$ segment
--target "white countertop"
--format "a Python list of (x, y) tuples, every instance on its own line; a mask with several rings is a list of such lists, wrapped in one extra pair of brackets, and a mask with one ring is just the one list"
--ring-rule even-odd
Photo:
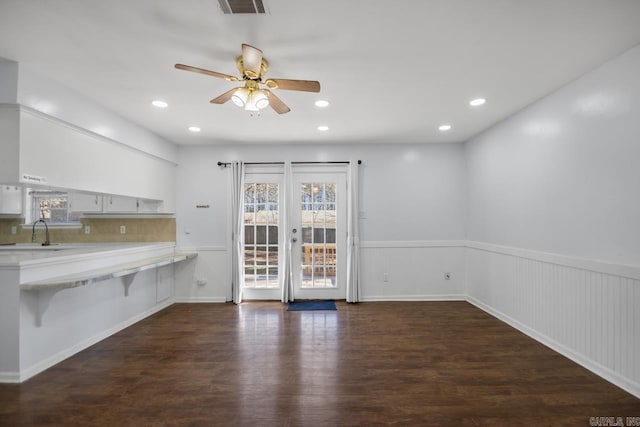
[(125, 276), (137, 273), (142, 271), (188, 260), (196, 257), (198, 253), (186, 253), (182, 254), (177, 254), (160, 256), (112, 266), (105, 268), (51, 278), (34, 282), (21, 284), (21, 290), (34, 291), (56, 289), (57, 290), (82, 286), (97, 282)]
[(67, 243), (53, 244), (50, 246), (42, 246), (39, 244), (27, 244), (5, 245), (0, 246), (0, 267), (9, 266), (21, 266), (37, 264), (52, 261), (62, 261), (66, 259), (80, 259), (89, 256), (93, 256), (97, 253), (103, 252), (108, 253), (115, 251), (125, 251), (129, 249), (135, 250), (147, 248), (175, 247), (175, 243), (171, 242), (134, 242), (130, 243)]

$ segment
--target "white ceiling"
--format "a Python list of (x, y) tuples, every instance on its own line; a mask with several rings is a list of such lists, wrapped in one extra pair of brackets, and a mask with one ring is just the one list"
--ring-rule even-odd
[[(464, 141), (607, 60), (640, 43), (640, 0), (265, 0), (269, 15), (222, 15), (217, 0), (0, 0), (0, 57), (23, 63), (90, 97), (127, 118), (178, 144), (288, 142), (376, 142), (399, 143)], [(235, 62), (242, 42), (261, 48), (271, 67), (266, 77), (317, 80), (323, 85), (320, 94), (277, 90), (277, 94), (293, 111), (281, 116), (269, 108), (257, 119), (232, 104), (212, 105), (209, 100), (236, 85), (220, 79), (174, 69), (178, 62), (237, 76)], [(486, 106), (473, 108), (467, 102), (476, 97), (488, 98)], [(156, 98), (169, 102), (168, 109), (160, 110), (150, 104)], [(313, 106), (316, 99), (326, 99), (332, 104), (324, 110)], [(446, 123), (454, 127), (448, 132), (439, 132), (438, 125)], [(195, 135), (186, 130), (193, 124), (203, 130)], [(318, 132), (317, 125), (329, 125), (330, 131)]]

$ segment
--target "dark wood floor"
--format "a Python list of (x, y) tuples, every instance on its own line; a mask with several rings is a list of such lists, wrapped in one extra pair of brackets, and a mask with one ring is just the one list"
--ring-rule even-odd
[(465, 426), (485, 425), (500, 426), (588, 426), (590, 416), (640, 416), (640, 400), (605, 381), (466, 302), (405, 302), (385, 303), (338, 304), (338, 311), (289, 312), (279, 303), (211, 304), (176, 304), (36, 376), (21, 385), (0, 385), (0, 425), (115, 426), (180, 425), (206, 426), (348, 426), (352, 425)]

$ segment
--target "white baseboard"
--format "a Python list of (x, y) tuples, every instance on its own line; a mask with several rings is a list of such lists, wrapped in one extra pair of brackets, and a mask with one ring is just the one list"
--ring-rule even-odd
[(435, 295), (392, 295), (370, 296), (361, 297), (359, 300), (362, 302), (377, 302), (387, 301), (391, 302), (396, 301), (466, 301), (466, 295), (460, 294), (443, 294), (441, 295), (437, 294)]
[(174, 300), (175, 303), (226, 303), (227, 301), (225, 297), (175, 297)]
[[(173, 300), (169, 299), (111, 328), (85, 340), (71, 347), (61, 351), (42, 361), (26, 369), (21, 370), (19, 374), (11, 373), (6, 373), (0, 374), (0, 382), (22, 382), (38, 374), (75, 354), (128, 327), (156, 313), (173, 304)], [(4, 381), (5, 375), (9, 381)], [(17, 381), (10, 381), (17, 377)]]
[(20, 383), (20, 376), (18, 373), (12, 372), (0, 372), (0, 383)]
[(507, 315), (497, 310), (470, 296), (465, 297), (468, 302), (509, 325), (553, 350), (580, 365), (604, 379), (619, 387), (637, 397), (640, 398), (640, 384), (623, 377), (609, 369), (593, 361), (574, 351), (541, 333), (527, 326)]

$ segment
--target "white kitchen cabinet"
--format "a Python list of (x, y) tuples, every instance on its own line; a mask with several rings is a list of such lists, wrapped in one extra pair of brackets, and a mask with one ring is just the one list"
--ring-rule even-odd
[(145, 214), (159, 213), (162, 206), (162, 201), (140, 199), (125, 196), (107, 195), (105, 196), (80, 193), (70, 193), (69, 197), (71, 212), (92, 213), (107, 213), (112, 214), (117, 213), (130, 214), (134, 213)]
[(126, 197), (122, 196), (104, 196), (104, 212), (113, 213), (138, 213), (139, 200), (135, 198)]
[[(175, 209), (175, 196), (173, 191), (176, 169), (175, 162), (157, 156), (153, 153), (132, 148), (100, 135), (25, 106), (0, 104), (0, 183), (22, 183), (26, 186), (32, 185), (63, 189), (72, 189), (79, 192), (123, 195), (134, 199), (138, 197), (148, 200), (163, 200), (162, 209), (169, 213)], [(130, 206), (126, 213), (131, 212)]]
[(153, 200), (146, 200), (140, 199), (138, 202), (138, 213), (156, 213), (161, 211), (162, 202)]
[(23, 213), (23, 190), (21, 187), (9, 185), (1, 185), (0, 192), (0, 214), (13, 214), (18, 215)]
[(97, 195), (77, 193), (69, 193), (69, 204), (71, 212), (81, 212), (85, 213), (90, 212), (103, 212), (103, 196)]

